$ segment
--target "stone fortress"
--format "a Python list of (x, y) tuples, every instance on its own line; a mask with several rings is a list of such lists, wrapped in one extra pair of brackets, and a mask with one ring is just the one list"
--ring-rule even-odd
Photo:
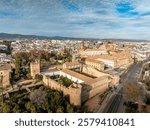
[[(108, 52), (108, 48), (102, 50), (105, 51), (105, 54), (99, 54), (98, 50), (102, 51), (98, 48), (95, 53), (95, 49), (89, 51), (91, 52), (87, 56), (85, 52), (83, 53), (83, 49), (80, 54), (84, 60), (78, 61), (67, 62), (62, 65), (62, 66), (58, 68), (56, 67), (50, 68), (44, 71), (40, 71), (40, 62), (34, 61), (36, 62), (32, 62), (30, 66), (31, 70), (31, 75), (34, 79), (36, 74), (39, 74), (43, 76), (43, 84), (53, 89), (60, 91), (62, 91), (64, 95), (69, 95), (70, 99), (70, 103), (77, 106), (81, 106), (81, 104), (98, 94), (101, 93), (105, 92), (108, 88), (112, 87), (116, 87), (119, 83), (120, 77), (121, 74), (116, 73), (113, 71), (104, 71), (105, 67), (116, 68), (117, 68), (128, 65), (131, 61), (131, 57), (130, 52), (129, 50), (115, 50), (111, 46), (111, 51)], [(58, 80), (61, 76), (66, 78), (72, 81), (72, 84), (68, 86), (61, 84)], [(87, 51), (89, 50), (84, 50), (85, 51), (89, 52)]]
[[(35, 79), (37, 74), (38, 75), (42, 75), (43, 77), (43, 84), (46, 86), (59, 91), (63, 92), (64, 95), (69, 95), (70, 99), (70, 103), (77, 106), (80, 106), (89, 99), (93, 97), (98, 94), (103, 93), (111, 87), (117, 87), (119, 83), (121, 72), (115, 71), (115, 67), (116, 69), (120, 68), (125, 67), (125, 68), (132, 63), (132, 59), (131, 57), (130, 50), (128, 49), (124, 49), (120, 50), (115, 48), (115, 45), (103, 45), (96, 49), (81, 49), (76, 51), (76, 53), (80, 55), (80, 59), (78, 61), (75, 56), (74, 54), (72, 62), (65, 62), (64, 64), (57, 66), (50, 67), (46, 70), (42, 70), (39, 60), (34, 60), (36, 61), (30, 63), (30, 73), (33, 79)], [(0, 76), (2, 87), (7, 87), (5, 86), (10, 85), (10, 80), (11, 66), (12, 65), (8, 64), (6, 65), (0, 66)], [(60, 78), (64, 77), (70, 82), (69, 86), (66, 86), (60, 82)]]

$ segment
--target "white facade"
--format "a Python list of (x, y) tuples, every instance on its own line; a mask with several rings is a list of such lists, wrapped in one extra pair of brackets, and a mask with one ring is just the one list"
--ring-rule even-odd
[(40, 74), (48, 76), (60, 75), (60, 71), (53, 71), (51, 72), (43, 72)]
[(65, 73), (61, 71), (60, 72), (60, 76), (66, 77), (74, 82), (79, 83), (79, 84), (85, 82), (77, 78)]
[(84, 51), (80, 53), (82, 54), (80, 55), (92, 56), (104, 54), (107, 54), (107, 51)]
[(44, 72), (40, 74), (50, 76), (58, 75), (61, 76), (66, 77), (74, 82), (79, 83), (79, 84), (85, 82), (81, 80), (68, 74), (61, 71), (54, 71), (52, 72)]
[(114, 67), (115, 66), (115, 62), (113, 60), (109, 60), (100, 58), (98, 58), (95, 60), (102, 61), (106, 66), (110, 67)]

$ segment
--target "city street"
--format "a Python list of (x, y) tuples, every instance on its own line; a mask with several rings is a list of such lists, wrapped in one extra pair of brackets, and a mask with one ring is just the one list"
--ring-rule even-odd
[(104, 100), (104, 101), (101, 106), (101, 107), (98, 111), (98, 112), (111, 113), (123, 112), (123, 99), (124, 101), (123, 97), (125, 93), (124, 92), (124, 87), (126, 87), (126, 85), (135, 86), (140, 86), (139, 82), (138, 84), (138, 79), (139, 79), (142, 67), (142, 66), (147, 60), (144, 62), (139, 62), (135, 64), (134, 64), (128, 69), (126, 73), (121, 79), (121, 83), (118, 87), (118, 90), (117, 90), (112, 93), (111, 94), (108, 99)]

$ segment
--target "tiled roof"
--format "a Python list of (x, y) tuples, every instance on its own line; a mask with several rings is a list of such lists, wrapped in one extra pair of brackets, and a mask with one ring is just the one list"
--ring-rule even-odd
[(81, 64), (77, 61), (73, 61), (75, 62), (66, 62), (64, 63), (67, 67), (70, 66), (74, 66), (79, 65)]
[(81, 80), (85, 82), (90, 81), (88, 80), (92, 80), (94, 79), (81, 74), (68, 69), (64, 69), (62, 70), (61, 71), (71, 76)]
[(87, 62), (91, 62), (99, 64), (103, 64), (103, 62), (93, 59), (87, 58), (86, 60)]
[(91, 85), (94, 83), (99, 82), (97, 81), (101, 81), (105, 79), (105, 81), (108, 82), (106, 79), (108, 79), (108, 75), (104, 75), (106, 76), (99, 77), (92, 80), (91, 80), (84, 82), (84, 84)]

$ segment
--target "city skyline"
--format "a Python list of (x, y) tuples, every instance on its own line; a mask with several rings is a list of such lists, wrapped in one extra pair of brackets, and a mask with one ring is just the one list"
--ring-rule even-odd
[(87, 38), (105, 38), (128, 39), (141, 39), (150, 40), (149, 24), (150, 18), (150, 7), (147, 6), (150, 2), (147, 0), (138, 1), (134, 0), (95, 0), (94, 2), (91, 0), (36, 0), (38, 1), (32, 0), (0, 0), (0, 32), (8, 33), (36, 35), (49, 36), (77, 37), (82, 38), (82, 37)]

